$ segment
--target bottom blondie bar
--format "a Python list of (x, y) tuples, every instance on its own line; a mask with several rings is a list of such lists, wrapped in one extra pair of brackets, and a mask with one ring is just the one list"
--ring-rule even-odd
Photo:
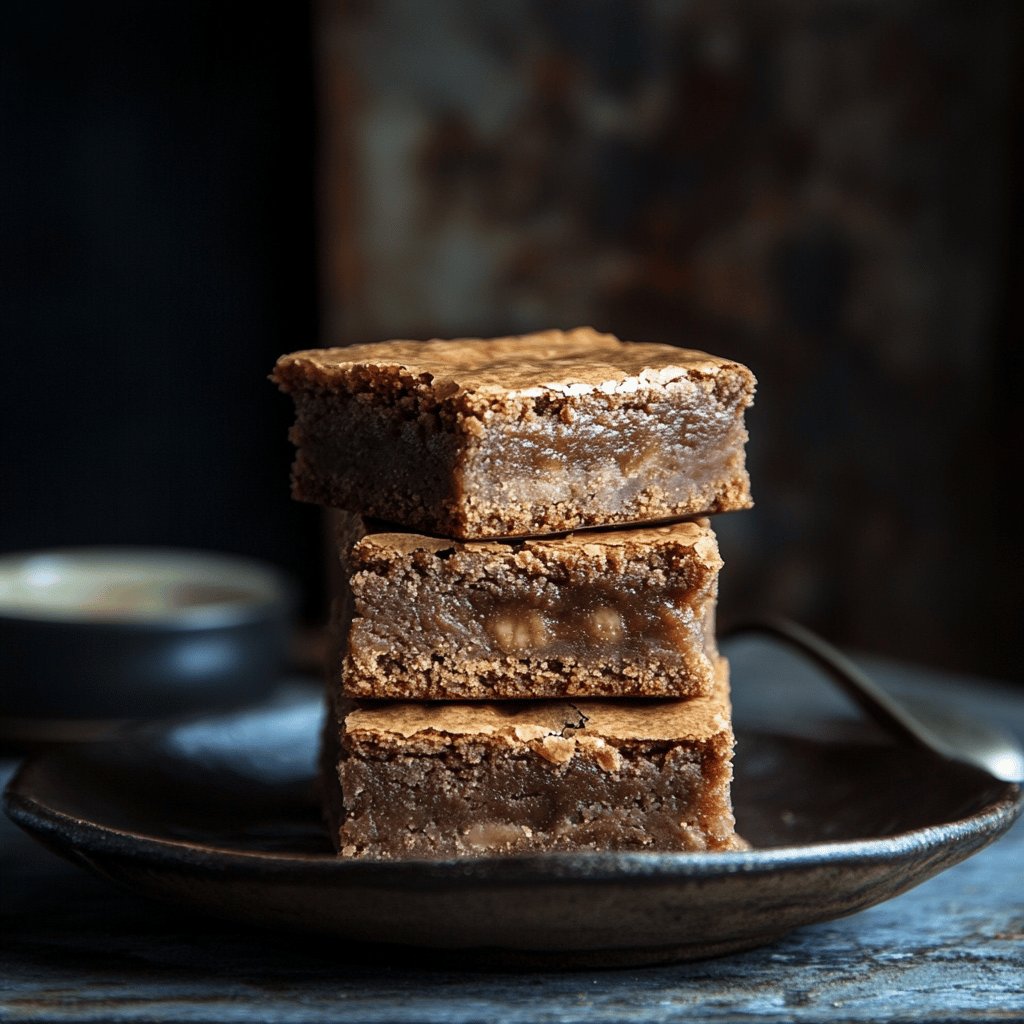
[(727, 661), (717, 660), (717, 685), (712, 695), (688, 700), (595, 700), (425, 704), (415, 703), (340, 702), (329, 711), (324, 752), (327, 815), (336, 847), (342, 856), (386, 859), (584, 850), (721, 850), (738, 848), (730, 799), (732, 744)]

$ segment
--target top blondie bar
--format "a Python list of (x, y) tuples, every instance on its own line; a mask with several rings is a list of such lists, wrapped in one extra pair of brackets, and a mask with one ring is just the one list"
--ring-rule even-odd
[(293, 496), (459, 540), (533, 536), (591, 527), (642, 523), (751, 507), (749, 481), (744, 462), (744, 411), (752, 402), (756, 380), (744, 365), (701, 352), (664, 345), (624, 342), (588, 327), (503, 338), (389, 342), (295, 352), (278, 360), (271, 379), (294, 399), (297, 419), (290, 436), (298, 449), (293, 471)]

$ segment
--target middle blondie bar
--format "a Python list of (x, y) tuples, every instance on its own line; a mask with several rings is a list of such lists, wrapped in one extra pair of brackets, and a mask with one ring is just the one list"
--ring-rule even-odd
[(506, 542), (457, 542), (407, 533), (373, 532), (359, 518), (344, 517), (339, 543), (349, 590), (337, 613), (338, 652), (336, 681), (347, 696), (412, 700), (492, 700), (496, 698), (609, 697), (691, 697), (707, 695), (714, 687), (714, 620), (720, 559), (715, 536), (706, 519), (663, 526)]

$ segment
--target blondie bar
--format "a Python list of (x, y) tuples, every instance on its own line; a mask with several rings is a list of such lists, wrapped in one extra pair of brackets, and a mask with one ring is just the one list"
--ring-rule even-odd
[(586, 850), (724, 850), (738, 848), (730, 799), (732, 740), (726, 661), (718, 660), (718, 686), (711, 696), (684, 701), (532, 701), (485, 704), (358, 703), (334, 702), (327, 725), (324, 755), (327, 814), (336, 846), (342, 856), (385, 859)]
[(706, 519), (663, 526), (514, 541), (454, 542), (410, 533), (376, 532), (356, 516), (343, 516), (338, 540), (349, 594), (337, 605), (335, 679), (347, 696), (412, 700), (491, 700), (496, 698), (611, 697), (689, 697), (709, 694), (714, 687), (714, 620), (720, 559), (715, 536)]
[(755, 380), (748, 368), (727, 359), (665, 345), (627, 343), (588, 328), (487, 340), (403, 341), (296, 352), (279, 359), (271, 378), (294, 399), (297, 418), (291, 436), (298, 449), (293, 469), (293, 495), (299, 499), (369, 515), (429, 533), (462, 539), (537, 535), (742, 509), (752, 505), (744, 457), (744, 412), (753, 400)]

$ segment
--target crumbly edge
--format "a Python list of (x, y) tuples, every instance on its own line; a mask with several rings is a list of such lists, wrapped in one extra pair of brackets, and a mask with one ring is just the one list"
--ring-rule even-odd
[(692, 518), (749, 509), (754, 506), (748, 473), (744, 470), (699, 491), (684, 501), (674, 500), (657, 488), (648, 489), (641, 504), (628, 514), (614, 514), (597, 507), (583, 509), (570, 502), (497, 508), (458, 500), (424, 503), (395, 494), (384, 501), (367, 500), (358, 487), (351, 486), (341, 477), (317, 472), (299, 451), (293, 463), (291, 479), (291, 496), (296, 500), (392, 521), (414, 529), (458, 540), (512, 539), (561, 534), (579, 530), (637, 526), (668, 520)]
[[(582, 664), (569, 657), (548, 661), (529, 658), (497, 660), (452, 660), (437, 655), (425, 671), (408, 670), (393, 674), (364, 668), (351, 660), (342, 675), (342, 690), (349, 697), (427, 701), (440, 700), (491, 700), (556, 699), (564, 697), (623, 697), (692, 698), (706, 695), (709, 691), (707, 676), (696, 664), (688, 664), (682, 672), (678, 666), (661, 663), (641, 665), (610, 661)], [(388, 666), (401, 665), (397, 660)]]
[(669, 495), (659, 488), (649, 487), (624, 513), (610, 511), (595, 504), (584, 509), (574, 502), (549, 502), (542, 505), (501, 506), (470, 500), (460, 513), (460, 531), (450, 534), (464, 539), (494, 537), (519, 537), (561, 533), (569, 531), (649, 523), (676, 518), (686, 518), (745, 510), (753, 507), (749, 476), (745, 470), (692, 493), (684, 501)]

